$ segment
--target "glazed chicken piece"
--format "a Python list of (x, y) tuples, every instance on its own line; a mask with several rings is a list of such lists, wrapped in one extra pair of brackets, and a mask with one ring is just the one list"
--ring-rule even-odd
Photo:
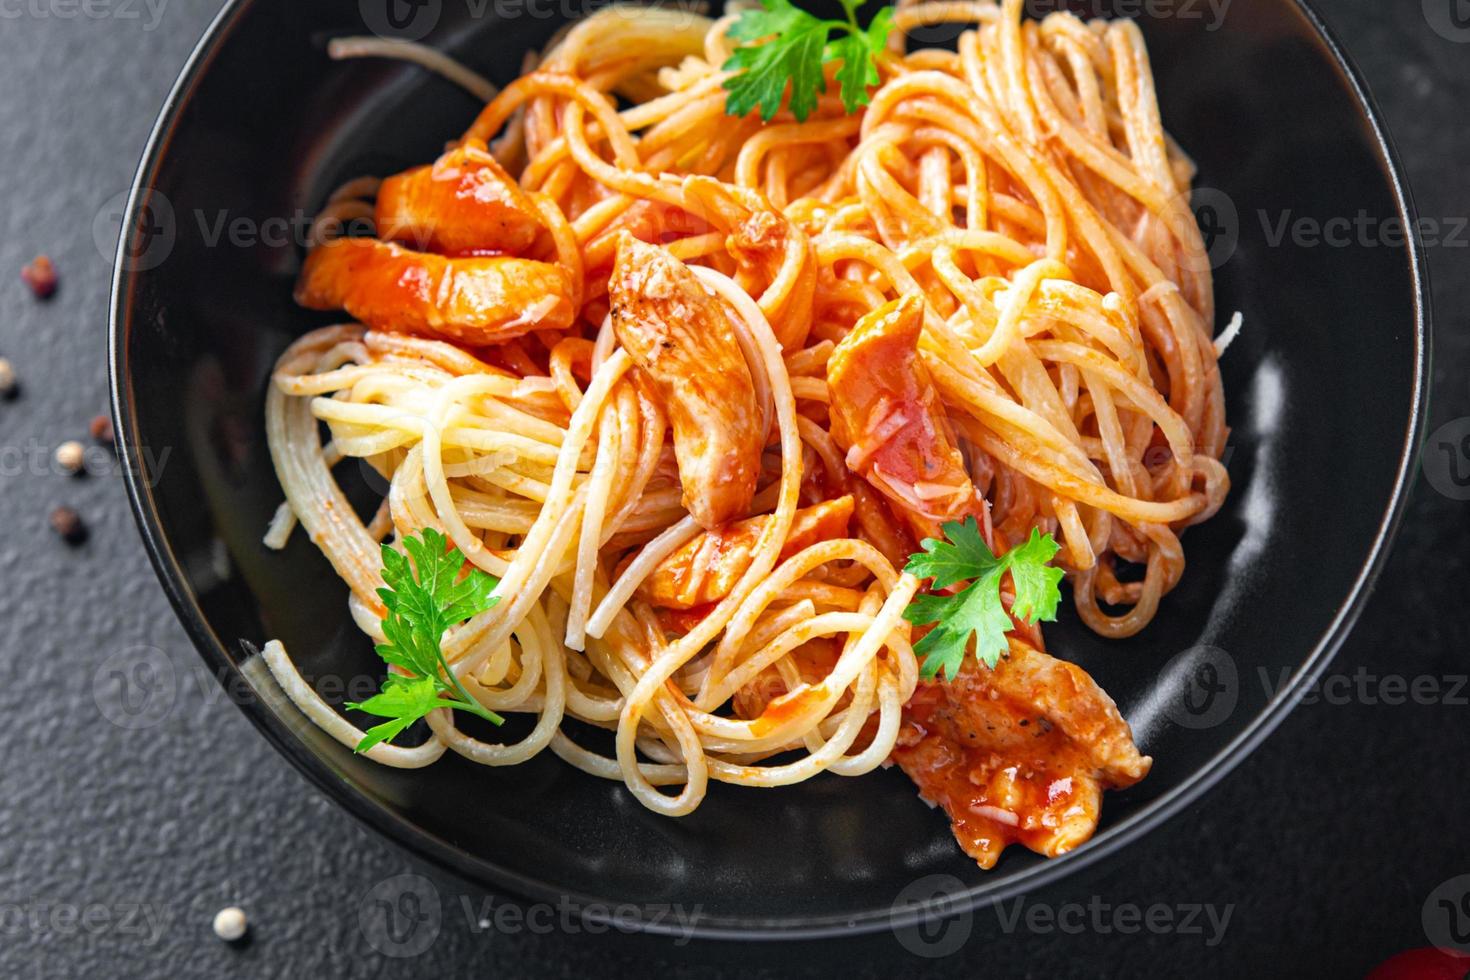
[(925, 314), (921, 299), (911, 293), (864, 316), (831, 354), (827, 369), (832, 437), (846, 452), (847, 468), (865, 479), (896, 507), (917, 538), (941, 537), (941, 524), (975, 515), (989, 541), (988, 506), (971, 482), (944, 414), (940, 398), (916, 349)]
[(671, 426), (684, 506), (702, 527), (712, 530), (746, 513), (755, 491), (764, 436), (751, 375), (733, 327), (719, 303), (681, 262), (664, 249), (626, 236), (621, 241), (609, 285), (612, 325), (618, 340), (635, 362), (637, 380), (665, 407)]
[(398, 245), (367, 238), (339, 238), (320, 245), (309, 254), (296, 288), (296, 301), (304, 307), (322, 310), (343, 309), (374, 330), (441, 337), (475, 346), (491, 345), (540, 329), (565, 330), (573, 321), (572, 285), (562, 268), (545, 262), (505, 257), (451, 258), (408, 250)]
[(531, 247), (542, 228), (533, 203), (482, 144), (473, 140), (444, 154), (433, 165), (415, 168), (383, 180), (376, 199), (377, 237), (423, 251), (450, 255), (505, 254), (522, 255)]
[(692, 236), (709, 233), (713, 227), (704, 217), (662, 201), (654, 200), (637, 200), (607, 225), (588, 245), (587, 252), (592, 255), (600, 255), (610, 247), (615, 249), (623, 231), (637, 239), (649, 244), (664, 245)]
[(905, 709), (904, 725), (892, 757), (915, 782), (923, 798), (945, 809), (961, 848), (987, 870), (1014, 841), (1050, 858), (1070, 850), (1089, 839), (1097, 826), (1102, 790), (1132, 786), (1148, 773), (1152, 760), (1138, 752), (1127, 724), (1113, 702), (1079, 666), (1055, 659), (1012, 637), (1008, 654), (991, 670), (970, 658), (954, 682), (921, 684)]
[[(665, 558), (639, 587), (638, 594), (654, 606), (666, 609), (687, 610), (717, 602), (727, 596), (750, 565), (751, 554), (770, 517), (760, 516), (735, 523), (721, 529), (702, 533)], [(784, 560), (813, 544), (846, 536), (853, 509), (853, 497), (845, 496), (798, 510), (779, 558)]]
[[(743, 278), (768, 285), (784, 275), (796, 275), (796, 285), (777, 308), (763, 309), (783, 349), (794, 351), (804, 347), (811, 326), (815, 276), (795, 274), (795, 268), (810, 268), (814, 263), (810, 242), (802, 231), (758, 191), (726, 184), (706, 176), (695, 176), (685, 181), (687, 207), (727, 233), (726, 246)], [(799, 265), (794, 268), (787, 266), (794, 256)]]

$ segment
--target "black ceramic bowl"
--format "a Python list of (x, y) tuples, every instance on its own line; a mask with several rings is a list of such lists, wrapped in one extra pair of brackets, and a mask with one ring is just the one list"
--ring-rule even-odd
[[(137, 175), (117, 266), (111, 340), (114, 405), (135, 513), (163, 584), (202, 655), (227, 683), (253, 685), (243, 709), (280, 751), (347, 810), (401, 843), (469, 877), (532, 899), (701, 906), (700, 933), (724, 936), (819, 935), (889, 926), (940, 906), (892, 907), (907, 885), (930, 874), (954, 875), (966, 888), (949, 910), (1020, 893), (1123, 850), (1215, 784), (1277, 725), (1343, 639), (1380, 567), (1403, 503), (1423, 414), (1427, 347), (1425, 291), (1410, 205), (1390, 149), (1361, 84), (1313, 12), (1294, 0), (1235, 0), (1221, 23), (1174, 4), (1175, 17), (1145, 20), (1166, 125), (1200, 164), (1196, 209), (1213, 236), (1219, 309), (1245, 313), (1245, 331), (1225, 357), (1233, 492), (1219, 517), (1187, 534), (1188, 573), (1143, 636), (1118, 644), (1092, 637), (1065, 610), (1049, 644), (1086, 668), (1116, 700), (1156, 767), (1136, 789), (1109, 795), (1095, 840), (1051, 863), (1013, 848), (994, 871), (982, 872), (954, 846), (944, 815), (926, 808), (897, 769), (853, 780), (829, 776), (775, 792), (715, 786), (697, 814), (674, 821), (645, 812), (622, 787), (575, 772), (547, 753), (524, 767), (492, 770), (449, 756), (424, 771), (378, 768), (305, 724), (242, 643), (282, 638), (307, 676), (321, 681), (376, 677), (381, 666), (346, 614), (345, 588), (302, 535), (278, 555), (259, 539), (281, 496), (263, 443), (262, 397), (273, 361), (291, 339), (318, 321), (291, 304), (291, 284), (302, 255), (299, 226), (339, 181), (363, 173), (384, 174), (429, 160), (472, 119), (478, 105), (451, 85), (403, 64), (328, 61), (325, 39), (370, 28), (420, 34), (503, 85), (562, 22), (549, 5), (474, 5), (451, 0), (388, 7), (380, 0), (231, 0), (205, 35), (166, 103)], [(1372, 232), (1341, 231), (1362, 213)], [(1337, 233), (1313, 240), (1313, 223)]]

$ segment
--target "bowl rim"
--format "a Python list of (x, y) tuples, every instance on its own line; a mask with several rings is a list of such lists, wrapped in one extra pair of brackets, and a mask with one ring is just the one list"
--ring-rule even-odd
[[(568, 891), (467, 853), (348, 785), (294, 734), (292, 727), (262, 698), (246, 699), (240, 706), (252, 723), (311, 783), (357, 819), (422, 858), (460, 878), (534, 901), (565, 901), (587, 918), (655, 935), (704, 940), (810, 940), (900, 929), (993, 905), (1055, 883), (1102, 861), (1179, 814), (1213, 788), (1270, 735), (1301, 699), (1292, 693), (1305, 690), (1321, 675), (1353, 627), (1379, 577), (1407, 507), (1427, 415), (1431, 337), (1429, 282), (1416, 211), (1401, 163), (1376, 104), (1356, 66), (1308, 0), (1282, 0), (1304, 20), (1331, 57), (1370, 130), (1377, 158), (1407, 233), (1405, 249), (1413, 289), (1414, 359), (1409, 414), (1392, 487), (1364, 564), (1327, 627), (1292, 677), (1238, 735), (1173, 789), (1098, 834), (1076, 850), (1003, 879), (915, 903), (845, 915), (826, 913), (777, 919), (755, 916), (705, 916), (686, 926), (625, 914), (627, 907), (602, 896)], [(140, 466), (140, 439), (128, 345), (134, 271), (126, 260), (139, 228), (133, 218), (144, 203), (183, 114), (221, 44), (257, 0), (227, 0), (191, 50), (152, 127), (129, 190), (113, 270), (108, 333), (108, 371), (117, 444), (129, 502), (152, 565), (192, 643), (223, 686), (248, 683), (206, 618), (168, 541), (152, 492)], [(604, 913), (618, 908), (616, 923)]]

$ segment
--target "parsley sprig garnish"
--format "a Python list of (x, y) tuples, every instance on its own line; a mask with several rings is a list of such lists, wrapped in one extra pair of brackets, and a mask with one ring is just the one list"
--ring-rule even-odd
[(920, 578), (932, 578), (932, 589), (946, 589), (966, 579), (971, 583), (955, 594), (920, 594), (905, 609), (904, 618), (915, 624), (936, 624), (913, 648), (922, 657), (921, 676), (933, 680), (942, 669), (952, 681), (963, 664), (971, 636), (975, 638), (975, 656), (988, 667), (994, 668), (1007, 646), (1006, 635), (1015, 625), (1000, 600), (1000, 586), (1003, 575), (1010, 572), (1015, 597), (1010, 611), (1028, 623), (1056, 618), (1063, 570), (1047, 565), (1060, 548), (1051, 535), (1033, 529), (1029, 540), (997, 557), (983, 541), (974, 517), (961, 522), (948, 522), (941, 527), (947, 541), (929, 538), (921, 542), (922, 552), (911, 555), (904, 570)]
[[(722, 70), (741, 72), (723, 82), (727, 90), (726, 113), (743, 117), (759, 107), (762, 120), (769, 122), (779, 110), (789, 82), (790, 88), (789, 108), (798, 121), (804, 121), (817, 105), (818, 95), (826, 91), (825, 64), (842, 62), (835, 75), (848, 114), (869, 103), (869, 88), (880, 82), (876, 60), (883, 54), (893, 23), (893, 6), (881, 7), (865, 30), (859, 25), (856, 13), (864, 0), (841, 0), (846, 20), (822, 20), (794, 6), (787, 0), (761, 0), (763, 9), (743, 11), (728, 33), (732, 39), (747, 43), (735, 50), (722, 66)], [(834, 40), (828, 40), (834, 31), (840, 35)]]
[(391, 739), (434, 709), (447, 707), (467, 711), (498, 725), (504, 720), (481, 705), (466, 691), (443, 656), (441, 644), (444, 631), (494, 606), (499, 598), (491, 594), (499, 580), (473, 566), (464, 574), (465, 557), (438, 531), (425, 528), (419, 536), (408, 535), (401, 539), (406, 555), (385, 544), (382, 548), (382, 577), (387, 587), (377, 590), (388, 612), (382, 622), (385, 642), (375, 648), (385, 663), (405, 669), (413, 676), (389, 673), (383, 682), (381, 692), (361, 702), (350, 702), (345, 707), (390, 719), (367, 730), (354, 751), (362, 752)]

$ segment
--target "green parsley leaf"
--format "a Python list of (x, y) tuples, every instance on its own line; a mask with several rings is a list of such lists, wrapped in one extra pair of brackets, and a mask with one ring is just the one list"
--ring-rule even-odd
[(739, 41), (756, 41), (800, 29), (805, 25), (815, 25), (821, 23), (818, 19), (794, 6), (787, 0), (763, 0), (763, 10), (750, 9), (743, 12), (740, 17), (729, 29), (728, 36)]
[(920, 674), (926, 679), (932, 679), (942, 671), (950, 681), (958, 674), (969, 646), (971, 636), (975, 636), (975, 654), (985, 665), (993, 667), (1007, 647), (1005, 634), (1014, 626), (1000, 601), (998, 590), (1000, 574), (997, 568), (953, 596), (929, 596), (937, 602), (923, 606), (916, 612), (912, 603), (904, 616), (914, 622), (933, 622), (938, 623), (914, 647), (916, 653), (924, 657)]
[[(728, 80), (724, 85), (728, 90), (726, 109), (728, 114), (742, 116), (759, 107), (763, 121), (769, 121), (779, 109), (789, 81), (791, 85), (790, 109), (800, 119), (805, 119), (816, 106), (818, 93), (825, 91), (826, 84), (822, 69), (822, 52), (828, 29), (819, 21), (799, 11), (794, 11), (804, 17), (768, 43), (737, 48), (724, 67), (728, 70), (743, 70), (742, 74)], [(766, 0), (772, 3), (785, 3), (785, 0)]]
[(351, 708), (391, 719), (366, 730), (365, 736), (354, 749), (362, 753), (380, 742), (391, 740), (413, 723), (444, 703), (440, 698), (440, 685), (431, 677), (405, 677), (391, 673), (383, 682), (382, 691), (362, 702), (350, 704)]
[(500, 725), (504, 719), (482, 706), (465, 690), (443, 656), (441, 645), (444, 631), (491, 608), (500, 598), (492, 594), (499, 581), (473, 565), (466, 572), (464, 556), (438, 531), (426, 528), (417, 536), (403, 537), (404, 554), (385, 544), (382, 549), (384, 587), (377, 591), (387, 611), (382, 623), (384, 641), (375, 648), (385, 663), (406, 670), (411, 676), (389, 673), (379, 693), (362, 702), (347, 703), (346, 708), (391, 719), (368, 730), (354, 751), (361, 752), (392, 738), (434, 709), (448, 707), (467, 711)]
[[(869, 102), (869, 89), (880, 81), (876, 60), (883, 55), (893, 20), (893, 7), (882, 7), (865, 30), (859, 25), (856, 16), (859, 0), (842, 0), (847, 20), (822, 20), (793, 6), (788, 0), (762, 0), (763, 9), (744, 11), (728, 32), (732, 39), (746, 43), (734, 51), (721, 69), (740, 73), (724, 81), (727, 115), (744, 116), (759, 108), (762, 120), (769, 122), (779, 110), (790, 86), (788, 107), (798, 121), (804, 121), (816, 107), (819, 95), (827, 89), (824, 65), (841, 62), (835, 76), (845, 108), (850, 114)], [(841, 36), (829, 41), (834, 30)]]
[(920, 578), (932, 578), (934, 589), (944, 589), (964, 580), (980, 578), (1001, 565), (1001, 561), (994, 556), (980, 534), (976, 519), (971, 517), (962, 522), (945, 524), (942, 529), (947, 540), (927, 538), (921, 542), (922, 553), (911, 555), (905, 570)]
[(839, 92), (847, 111), (851, 113), (868, 100), (867, 89), (880, 81), (876, 66), (868, 55), (866, 37), (850, 34), (828, 44), (823, 56), (823, 61), (838, 61), (842, 63), (834, 77), (840, 87)]
[(1014, 625), (1000, 598), (1000, 584), (1005, 573), (1010, 572), (1015, 596), (1011, 612), (1028, 623), (1055, 619), (1060, 597), (1059, 584), (1064, 571), (1048, 565), (1059, 549), (1052, 536), (1033, 529), (1028, 541), (998, 557), (992, 553), (981, 536), (975, 518), (943, 524), (945, 540), (927, 539), (921, 542), (922, 552), (911, 555), (904, 570), (917, 577), (932, 579), (932, 589), (946, 589), (968, 579), (970, 584), (955, 594), (922, 594), (915, 597), (903, 613), (906, 620), (917, 625), (934, 624), (929, 632), (913, 646), (916, 654), (922, 655), (921, 676), (931, 680), (942, 672), (952, 681), (962, 666), (973, 635), (975, 657), (992, 669), (1007, 648), (1006, 635)]
[(1048, 564), (1058, 551), (1059, 546), (1049, 534), (1043, 536), (1033, 527), (1029, 540), (1005, 555), (1011, 573), (1015, 596), (1011, 611), (1027, 623), (1055, 620), (1060, 597), (1059, 584), (1064, 574), (1063, 570)]
[[(884, 6), (877, 12), (864, 32), (871, 50), (876, 54), (883, 52), (886, 48), (889, 35), (894, 27), (895, 8), (891, 6)], [(850, 19), (855, 19), (855, 8), (861, 4), (855, 4), (850, 12)]]

